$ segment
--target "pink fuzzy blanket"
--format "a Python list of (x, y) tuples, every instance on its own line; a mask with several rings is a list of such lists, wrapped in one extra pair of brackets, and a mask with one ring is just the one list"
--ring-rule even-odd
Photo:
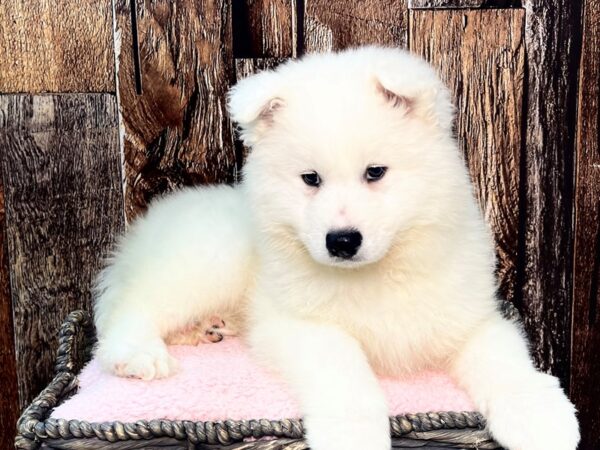
[[(170, 351), (180, 362), (181, 368), (177, 374), (167, 379), (148, 381), (118, 378), (102, 371), (94, 359), (84, 368), (79, 377), (80, 387), (78, 393), (56, 408), (51, 416), (55, 418), (76, 419), (96, 422), (113, 421), (129, 422), (144, 419), (157, 419), (207, 421), (230, 419), (271, 419), (296, 418), (301, 416), (297, 403), (282, 380), (255, 364), (239, 339), (225, 339), (222, 343), (194, 346), (171, 346)], [(380, 378), (380, 382), (387, 396), (391, 415), (415, 412), (444, 411), (468, 411), (473, 409), (471, 401), (445, 374), (428, 372), (409, 379)]]

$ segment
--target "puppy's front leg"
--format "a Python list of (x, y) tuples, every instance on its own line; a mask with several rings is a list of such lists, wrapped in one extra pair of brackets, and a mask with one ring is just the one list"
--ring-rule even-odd
[(388, 409), (383, 393), (362, 349), (356, 340), (337, 328), (290, 318), (279, 317), (261, 321), (251, 334), (252, 346), (262, 359), (266, 359), (282, 373), (299, 399), (304, 416), (308, 442), (312, 450), (387, 450), (391, 449)]
[(175, 372), (178, 366), (177, 362), (170, 354), (157, 326), (157, 319), (147, 312), (123, 309), (120, 314), (109, 322), (98, 328), (99, 334), (96, 355), (103, 368), (108, 371), (124, 377), (133, 377), (147, 380), (166, 377)]
[(556, 378), (536, 371), (532, 364), (524, 338), (515, 324), (498, 317), (483, 325), (469, 341), (453, 364), (453, 372), (457, 382), (463, 385), (470, 395), (478, 408), (487, 417), (489, 429), (497, 441), (509, 450), (575, 450), (579, 440), (579, 430), (574, 408), (562, 390)]

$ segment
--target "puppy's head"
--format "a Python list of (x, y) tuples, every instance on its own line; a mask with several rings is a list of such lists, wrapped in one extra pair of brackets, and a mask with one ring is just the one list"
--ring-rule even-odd
[(327, 265), (354, 267), (379, 261), (394, 248), (408, 229), (439, 220), (439, 207), (454, 182), (451, 167), (460, 166), (460, 158), (451, 137), (453, 112), (448, 93), (431, 68), (423, 61), (403, 51), (370, 47), (333, 54), (312, 55), (242, 80), (231, 90), (229, 106), (233, 120), (238, 123), (242, 139), (251, 149), (244, 171), (244, 183), (250, 194), (261, 231), (280, 245), (290, 245), (308, 251), (314, 260)]

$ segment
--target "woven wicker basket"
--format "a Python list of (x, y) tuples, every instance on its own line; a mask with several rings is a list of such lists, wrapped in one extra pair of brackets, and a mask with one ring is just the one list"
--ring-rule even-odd
[[(299, 450), (308, 448), (303, 439), (302, 419), (262, 420), (230, 420), (214, 422), (174, 421), (160, 419), (148, 421), (142, 420), (133, 423), (111, 422), (97, 423), (49, 418), (53, 408), (75, 393), (78, 387), (77, 373), (90, 358), (95, 339), (93, 324), (89, 313), (77, 311), (70, 314), (59, 333), (59, 346), (55, 369), (57, 374), (50, 383), (24, 411), (17, 424), (18, 430), (15, 443), (17, 449), (150, 449), (208, 449)], [(499, 449), (486, 430), (484, 418), (477, 412), (440, 412), (432, 413), (408, 414), (389, 418), (394, 449), (411, 448), (438, 450), (450, 448), (457, 449)]]

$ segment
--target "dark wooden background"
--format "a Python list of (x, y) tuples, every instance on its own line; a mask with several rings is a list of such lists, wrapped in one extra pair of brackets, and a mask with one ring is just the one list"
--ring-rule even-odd
[(599, 450), (600, 439), (600, 0), (251, 0), (139, 0), (137, 4), (144, 94), (135, 95), (129, 0), (16, 0), (0, 2), (0, 353), (0, 448), (11, 448), (17, 414), (50, 379), (58, 326), (70, 310), (90, 307), (90, 281), (117, 235), (158, 194), (181, 185), (235, 181), (244, 156), (225, 111), (225, 92), (236, 79), (307, 52), (373, 43), (406, 47), (430, 60), (453, 90), (458, 108), (456, 130), (483, 208), (496, 236), (502, 294), (522, 312), (537, 366), (558, 376), (578, 407), (583, 433), (582, 450)]

